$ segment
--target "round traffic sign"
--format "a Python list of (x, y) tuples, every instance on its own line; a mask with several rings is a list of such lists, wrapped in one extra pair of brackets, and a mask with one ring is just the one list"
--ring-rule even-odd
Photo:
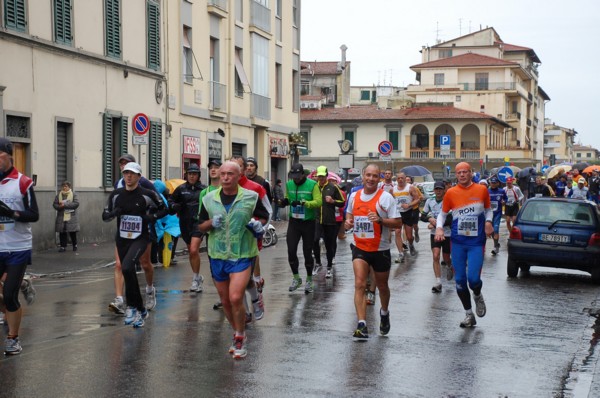
[(390, 141), (384, 140), (385, 141), (381, 141), (378, 146), (378, 150), (381, 155), (388, 155), (392, 153), (393, 147), (392, 143)]
[(541, 168), (541, 172), (543, 173), (547, 172), (545, 171), (551, 166), (547, 165), (545, 165)]
[(134, 132), (140, 135), (145, 135), (149, 130), (150, 126), (150, 122), (148, 116), (142, 113), (138, 113), (133, 117), (132, 122), (132, 128)]
[(506, 179), (509, 177), (514, 177), (514, 173), (512, 169), (509, 167), (501, 167), (503, 168), (499, 169), (497, 174), (498, 178), (502, 183), (506, 183)]

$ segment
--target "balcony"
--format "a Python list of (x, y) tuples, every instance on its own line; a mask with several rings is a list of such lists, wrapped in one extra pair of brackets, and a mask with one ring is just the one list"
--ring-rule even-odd
[(434, 152), (434, 158), (437, 159), (454, 159), (456, 151), (453, 149), (450, 150), (448, 156), (443, 156), (442, 157), (441, 152), (439, 149), (435, 149)]
[(208, 0), (207, 4), (208, 8), (208, 12), (220, 18), (226, 18), (227, 16), (227, 0)]
[(516, 89), (516, 82), (482, 82), (478, 83), (458, 83), (463, 86), (463, 91), (481, 91), (485, 90), (490, 91), (512, 91)]
[(470, 149), (468, 150), (461, 150), (461, 158), (464, 159), (480, 159), (480, 150), (478, 149)]
[(270, 117), (271, 111), (270, 98), (266, 97), (256, 94), (252, 93), (252, 111), (251, 116), (265, 120), (271, 120), (271, 115)]
[(521, 116), (521, 113), (519, 112), (513, 112), (511, 113), (507, 113), (506, 116), (506, 121), (515, 121), (520, 120)]
[(271, 10), (255, 1), (251, 1), (251, 15), (250, 24), (268, 33), (272, 32), (271, 31)]
[(213, 81), (209, 81), (210, 97), (209, 110), (213, 111), (226, 112), (226, 90), (227, 86), (218, 82)]
[(429, 158), (429, 150), (411, 149), (410, 152), (410, 158), (413, 159), (425, 159)]

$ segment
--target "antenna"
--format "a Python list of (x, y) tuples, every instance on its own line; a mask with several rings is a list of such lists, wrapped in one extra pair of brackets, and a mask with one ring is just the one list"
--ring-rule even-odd
[(440, 43), (439, 34), (439, 21), (436, 21), (436, 44), (439, 44)]
[(471, 29), (471, 20), (469, 20), (469, 32), (470, 34), (472, 30)]
[(459, 36), (462, 36), (462, 18), (459, 18)]

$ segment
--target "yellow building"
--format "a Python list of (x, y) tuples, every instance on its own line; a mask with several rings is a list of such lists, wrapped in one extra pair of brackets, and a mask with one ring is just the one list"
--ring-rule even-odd
[(596, 149), (589, 145), (587, 146), (578, 144), (573, 146), (573, 162), (577, 163), (582, 161), (587, 162), (595, 162), (600, 160), (600, 150)]
[(573, 152), (574, 143), (577, 132), (573, 129), (565, 128), (557, 125), (549, 119), (545, 119), (544, 144), (544, 160), (551, 164), (558, 164), (564, 162), (571, 162), (576, 161)]

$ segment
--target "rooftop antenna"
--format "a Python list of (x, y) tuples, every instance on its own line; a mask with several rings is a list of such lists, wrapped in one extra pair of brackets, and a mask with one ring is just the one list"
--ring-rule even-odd
[(469, 32), (470, 34), (472, 30), (471, 29), (471, 22), (473, 21), (469, 20)]
[(440, 43), (439, 34), (439, 21), (436, 21), (436, 44), (439, 44)]
[(386, 86), (387, 78), (387, 70), (384, 70), (383, 86)]
[(459, 18), (459, 36), (462, 36), (462, 18)]
[(390, 71), (390, 86), (393, 86), (393, 72), (392, 74), (393, 70), (391, 68)]

